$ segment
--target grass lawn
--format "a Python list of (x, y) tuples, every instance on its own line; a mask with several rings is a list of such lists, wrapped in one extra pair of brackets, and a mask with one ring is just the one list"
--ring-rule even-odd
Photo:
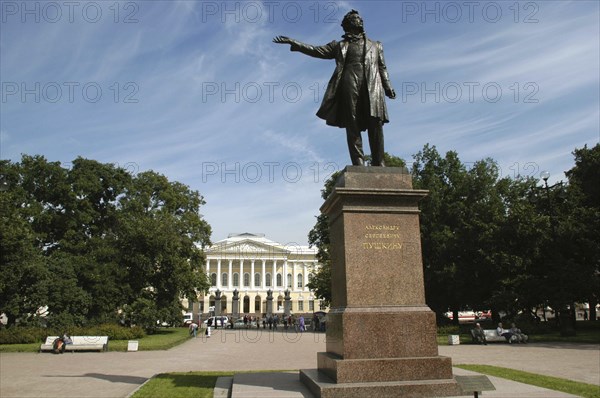
[(514, 381), (563, 392), (587, 398), (600, 398), (600, 387), (595, 385), (588, 384), (555, 377), (547, 376), (511, 369), (487, 365), (468, 365), (454, 365), (456, 367), (492, 376), (500, 377)]
[[(171, 398), (211, 398), (218, 376), (233, 376), (234, 372), (188, 372), (186, 373), (172, 373), (160, 374), (150, 380), (135, 393), (131, 398), (157, 398), (167, 396)], [(499, 367), (484, 365), (453, 365), (460, 368), (536, 386), (563, 392), (587, 398), (600, 398), (600, 388), (597, 386), (554, 377), (540, 375), (532, 373)]]
[(135, 393), (131, 398), (161, 398), (165, 397), (174, 398), (212, 398), (213, 394), (213, 390), (218, 377), (223, 376), (233, 376), (234, 372), (188, 372), (186, 373), (172, 373), (160, 374), (151, 379), (138, 390)]
[[(159, 329), (155, 334), (145, 336), (139, 340), (138, 350), (165, 350), (175, 346), (189, 339), (189, 333), (187, 328), (167, 328)], [(0, 345), (0, 352), (35, 352), (39, 351), (41, 343), (33, 343), (31, 344), (6, 344)], [(109, 340), (109, 351), (127, 351), (128, 340)]]
[[(138, 339), (139, 343), (138, 350), (142, 351), (151, 350), (166, 350), (182, 343), (190, 338), (188, 328), (182, 328), (171, 328), (159, 329), (155, 334), (147, 335), (140, 339)], [(109, 351), (127, 351), (128, 340), (114, 340), (109, 342)]]
[(530, 342), (564, 342), (579, 343), (600, 344), (600, 330), (596, 329), (579, 329), (576, 336), (571, 336), (565, 337), (561, 336), (559, 332), (557, 332), (535, 335), (537, 334), (530, 335)]

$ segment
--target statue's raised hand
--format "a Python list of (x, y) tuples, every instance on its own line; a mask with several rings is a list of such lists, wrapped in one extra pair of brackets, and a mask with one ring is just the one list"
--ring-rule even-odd
[(286, 36), (276, 36), (273, 40), (274, 43), (283, 44), (293, 44), (295, 41)]

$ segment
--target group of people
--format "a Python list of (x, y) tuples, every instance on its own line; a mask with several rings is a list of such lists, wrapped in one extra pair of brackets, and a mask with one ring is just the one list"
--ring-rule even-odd
[(288, 329), (288, 328), (293, 326), (296, 330), (302, 332), (306, 331), (305, 319), (301, 314), (298, 318), (292, 315), (284, 316), (280, 316), (277, 314), (266, 315), (260, 320), (251, 316), (245, 315), (243, 319), (244, 319), (244, 324), (248, 328), (252, 326), (252, 322), (256, 321), (256, 327), (259, 328), (262, 323), (263, 329), (269, 328), (269, 330), (277, 330), (279, 324), (283, 324), (284, 331)]
[[(512, 344), (513, 342), (520, 343), (527, 343), (528, 339), (528, 335), (524, 334), (516, 325), (515, 323), (511, 323), (511, 329), (505, 329), (500, 321), (496, 330), (497, 335), (505, 338), (508, 343)], [(481, 323), (476, 323), (473, 332), (473, 336), (476, 342), (480, 344), (487, 345), (487, 341), (485, 333), (480, 324)]]

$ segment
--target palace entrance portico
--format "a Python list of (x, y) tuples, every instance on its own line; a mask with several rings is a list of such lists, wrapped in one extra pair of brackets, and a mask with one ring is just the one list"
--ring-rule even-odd
[(230, 234), (227, 239), (216, 242), (205, 251), (206, 255), (205, 270), (210, 278), (211, 288), (206, 296), (198, 297), (198, 301), (188, 304), (189, 311), (193, 313), (195, 319), (200, 313), (203, 319), (208, 316), (209, 308), (214, 306), (216, 301), (215, 291), (219, 290), (221, 294), (221, 314), (233, 315), (234, 307), (234, 291), (237, 290), (239, 301), (239, 313), (260, 316), (267, 313), (267, 290), (273, 290), (273, 313), (283, 313), (285, 291), (289, 289), (291, 298), (291, 312), (296, 313), (306, 313), (315, 311), (315, 297), (307, 286), (309, 280), (316, 271), (319, 265), (315, 257), (316, 249), (298, 245), (283, 245), (265, 238), (263, 234), (243, 233), (241, 234)]

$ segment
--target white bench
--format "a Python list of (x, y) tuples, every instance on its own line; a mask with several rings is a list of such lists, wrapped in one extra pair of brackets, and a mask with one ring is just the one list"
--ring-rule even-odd
[[(73, 343), (65, 345), (65, 351), (108, 351), (108, 336), (71, 336)], [(40, 346), (40, 351), (52, 351), (54, 341), (60, 336), (47, 336), (45, 343)]]
[[(497, 333), (496, 329), (485, 329), (484, 331), (485, 337), (487, 342), (507, 342), (506, 338), (503, 336), (499, 336)], [(511, 339), (513, 343), (517, 341), (518, 340), (517, 336), (512, 335)], [(471, 329), (471, 333), (474, 340), (475, 340), (474, 329)]]

